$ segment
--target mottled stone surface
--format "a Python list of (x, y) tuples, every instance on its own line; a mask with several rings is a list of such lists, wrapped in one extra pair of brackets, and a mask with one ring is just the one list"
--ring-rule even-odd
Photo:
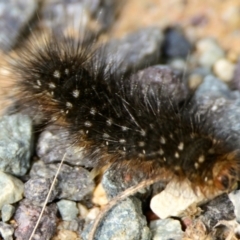
[[(62, 199), (66, 199), (76, 201), (82, 200), (84, 197), (92, 192), (94, 185), (93, 181), (88, 171), (80, 167), (73, 167), (63, 164), (61, 169), (59, 173), (58, 180), (56, 186), (59, 190), (56, 198)], [(41, 161), (37, 161), (39, 162), (34, 163), (30, 172), (30, 176), (33, 178), (39, 177), (40, 178), (47, 178), (54, 177), (60, 164), (50, 164), (46, 165)]]
[[(31, 202), (30, 201), (25, 199), (21, 202), (19, 207), (18, 208), (14, 217), (14, 218), (17, 223), (17, 227), (14, 234), (17, 239), (20, 240), (24, 240), (29, 239), (35, 226), (42, 208), (31, 204)], [(46, 207), (42, 216), (38, 227), (33, 237), (33, 239), (44, 240), (48, 240), (52, 238), (56, 231), (56, 224), (57, 224), (56, 220), (57, 209), (56, 204), (51, 204)]]
[(14, 203), (22, 199), (23, 197), (23, 192), (24, 186), (22, 182), (18, 179), (10, 175), (4, 173), (0, 171), (0, 190), (1, 188), (0, 197), (0, 210), (5, 204), (9, 204)]
[(32, 147), (32, 122), (29, 117), (21, 114), (13, 114), (15, 115), (5, 116), (0, 119), (0, 170), (14, 175), (22, 176), (26, 173), (30, 166), (30, 159)]
[[(149, 229), (145, 218), (142, 214), (141, 209), (141, 205), (140, 201), (136, 198), (128, 198), (109, 211), (101, 224), (96, 232), (95, 239), (108, 240), (149, 240), (151, 239), (151, 234)], [(87, 234), (91, 228), (91, 226), (88, 226), (83, 233), (82, 236), (84, 240), (87, 240)]]

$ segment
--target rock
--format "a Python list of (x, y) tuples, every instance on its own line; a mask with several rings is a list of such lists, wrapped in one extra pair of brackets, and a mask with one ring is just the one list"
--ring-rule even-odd
[(109, 55), (107, 56), (106, 61), (107, 65), (110, 64), (112, 70), (116, 70), (120, 76), (127, 71), (140, 69), (146, 66), (157, 64), (158, 61), (163, 40), (163, 35), (160, 29), (152, 27), (153, 28), (146, 28), (132, 33), (120, 39), (114, 39), (108, 42), (105, 47), (106, 51)]
[(179, 221), (178, 220), (170, 219), (166, 219), (162, 220), (155, 220), (150, 222), (150, 226), (149, 226), (153, 234), (153, 236), (152, 240), (179, 240), (183, 239), (183, 232), (181, 229), (181, 225)]
[(235, 65), (226, 59), (222, 58), (216, 61), (213, 67), (213, 68), (216, 75), (218, 77), (225, 82), (230, 82), (232, 79), (234, 74), (235, 66)]
[(0, 234), (3, 240), (13, 240), (14, 227), (8, 224), (1, 222), (0, 223)]
[[(57, 185), (56, 184), (56, 189), (59, 189), (58, 193), (56, 197), (60, 199), (66, 199), (75, 201), (79, 201), (83, 199), (87, 195), (91, 193), (94, 187), (94, 183), (88, 171), (80, 167), (71, 167), (65, 164), (63, 164), (61, 169), (59, 173)], [(31, 179), (36, 177), (49, 179), (48, 178), (54, 177), (60, 164), (50, 164), (46, 165), (41, 161), (37, 161), (39, 162), (34, 163), (30, 172)]]
[[(41, 206), (42, 205), (43, 205), (46, 199), (50, 189), (53, 181), (53, 177), (51, 178), (37, 178), (29, 179), (24, 185), (24, 194), (26, 198), (32, 201), (32, 203), (34, 203)], [(48, 202), (49, 203), (53, 201), (59, 193), (59, 189), (55, 186), (57, 185), (56, 183), (52, 191), (49, 199)]]
[(189, 54), (191, 53), (192, 47), (191, 43), (189, 42), (183, 33), (179, 28), (169, 27), (171, 28), (166, 29), (164, 39), (162, 46), (162, 52), (164, 59), (167, 58), (173, 59), (174, 58), (179, 58), (186, 59)]
[(72, 144), (71, 137), (67, 131), (63, 128), (57, 128), (53, 126), (48, 126), (40, 135), (37, 145), (37, 153), (40, 158), (46, 163), (52, 163), (57, 161), (61, 161), (65, 153), (65, 157), (64, 162), (76, 166), (94, 167), (93, 162), (87, 158), (83, 156), (86, 154), (83, 148), (79, 148), (79, 147)]
[[(187, 208), (195, 204), (196, 205), (202, 203), (205, 199), (206, 201), (205, 196), (201, 193), (200, 189), (193, 190), (189, 181), (186, 180), (181, 182), (181, 184), (177, 184), (177, 183), (173, 181), (168, 183), (166, 187), (163, 191), (156, 195), (151, 199), (150, 205), (151, 209), (156, 215), (162, 219), (172, 216), (182, 216)], [(171, 199), (171, 201), (168, 200)]]
[(1, 188), (0, 197), (0, 210), (5, 204), (9, 204), (17, 202), (22, 199), (23, 195), (24, 186), (22, 182), (18, 179), (14, 177), (0, 171), (0, 190)]
[(3, 116), (0, 120), (0, 170), (4, 172), (19, 176), (23, 176), (29, 168), (30, 164), (30, 159), (32, 147), (32, 123), (29, 117), (21, 114), (16, 114), (8, 116)]
[(212, 229), (220, 220), (233, 220), (235, 217), (234, 211), (234, 207), (227, 194), (222, 194), (211, 201), (200, 207), (203, 211), (203, 212), (199, 218), (207, 227), (208, 229)]
[(81, 218), (75, 218), (74, 220), (68, 221), (61, 221), (58, 225), (58, 229), (61, 230), (67, 230), (71, 231), (78, 232), (80, 233), (83, 229), (85, 221), (85, 219)]
[(240, 58), (237, 63), (234, 71), (233, 78), (230, 84), (233, 89), (238, 89), (236, 90), (240, 91)]
[(63, 230), (59, 230), (56, 235), (51, 239), (53, 240), (81, 240), (81, 239), (77, 233), (73, 231), (62, 229)]
[[(21, 201), (21, 202), (18, 208), (14, 217), (18, 227), (16, 229), (14, 234), (17, 239), (20, 240), (24, 240), (29, 239), (35, 226), (41, 211), (41, 207), (36, 206), (32, 204), (31, 203), (30, 201), (25, 199), (25, 200)], [(38, 227), (34, 235), (33, 239), (44, 240), (48, 240), (52, 238), (56, 231), (56, 223), (57, 217), (56, 219), (57, 209), (56, 204), (51, 204), (46, 207), (42, 216)]]
[(29, 21), (33, 16), (36, 10), (38, 5), (37, 1), (33, 0), (29, 0), (23, 1), (25, 0), (19, 1), (1, 1), (0, 6), (1, 11), (0, 14), (0, 48), (5, 51), (7, 51), (11, 49), (16, 43), (17, 45), (17, 38), (24, 29)]
[(1, 210), (2, 221), (5, 222), (9, 221), (13, 215), (15, 211), (15, 207), (9, 204), (6, 204), (5, 206), (4, 204)]
[(68, 200), (64, 200), (64, 199), (58, 202), (57, 203), (58, 208), (63, 220), (70, 221), (76, 219), (76, 218), (79, 213), (76, 202), (75, 202)]
[(206, 67), (211, 68), (216, 61), (221, 58), (224, 57), (224, 52), (223, 50), (214, 39), (209, 38), (205, 38), (200, 40), (196, 43), (196, 48), (199, 55), (199, 64), (202, 66)]
[[(149, 229), (145, 218), (142, 213), (140, 201), (136, 198), (132, 197), (125, 200), (116, 205), (113, 209), (109, 211), (103, 220), (98, 229), (95, 236), (95, 239), (108, 240), (150, 240), (151, 238), (151, 233)], [(90, 223), (84, 231), (82, 235), (83, 239), (87, 240), (87, 236), (90, 230), (92, 225)]]
[(239, 203), (240, 195), (240, 190), (237, 190), (232, 192), (228, 195), (229, 197), (229, 198), (231, 201), (234, 207), (234, 211), (237, 221), (240, 222), (240, 201)]
[(118, 4), (113, 0), (95, 0), (94, 2), (90, 2), (87, 0), (77, 1), (79, 0), (67, 1), (44, 1), (42, 12), (43, 20), (41, 23), (42, 27), (48, 28), (52, 31), (58, 36), (64, 33), (68, 33), (72, 34), (74, 32), (78, 37), (81, 36), (80, 32), (85, 33), (87, 28), (87, 32), (94, 35), (97, 35), (101, 32), (108, 29), (112, 24), (116, 16), (116, 12)]

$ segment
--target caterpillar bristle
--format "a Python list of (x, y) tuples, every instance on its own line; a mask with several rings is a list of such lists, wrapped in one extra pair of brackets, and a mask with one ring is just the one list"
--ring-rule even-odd
[[(12, 66), (13, 73), (17, 79), (18, 95), (18, 103), (23, 111), (27, 109), (32, 116), (40, 112), (43, 116), (43, 122), (63, 126), (72, 137), (72, 143), (84, 149), (87, 157), (92, 159), (95, 166), (112, 165), (120, 172), (126, 165), (131, 169), (142, 172), (145, 178), (153, 178), (165, 172), (171, 172), (170, 178), (176, 178), (180, 182), (184, 179), (188, 179), (192, 184), (193, 188), (199, 187), (207, 197), (231, 189), (238, 179), (239, 167), (238, 154), (231, 154), (236, 150), (228, 145), (224, 146), (224, 140), (217, 137), (205, 123), (207, 116), (199, 114), (193, 99), (186, 94), (180, 98), (184, 84), (170, 71), (160, 67), (149, 67), (160, 73), (162, 81), (158, 82), (142, 77), (141, 72), (129, 74), (118, 74), (116, 64), (107, 62), (108, 51), (103, 47), (95, 46), (95, 41), (88, 42), (65, 37), (58, 39), (52, 35), (40, 44), (32, 43), (22, 51), (18, 51), (18, 57)], [(172, 82), (168, 83), (170, 73)]]

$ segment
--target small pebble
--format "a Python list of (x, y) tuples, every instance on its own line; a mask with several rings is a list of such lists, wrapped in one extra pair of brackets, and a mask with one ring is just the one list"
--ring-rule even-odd
[(216, 61), (213, 67), (214, 72), (216, 75), (218, 77), (225, 82), (228, 82), (232, 80), (233, 78), (235, 67), (235, 65), (228, 60), (224, 58), (222, 58)]
[(9, 204), (5, 204), (7, 205), (3, 205), (1, 212), (2, 214), (2, 221), (5, 222), (9, 221), (13, 215), (15, 211), (15, 207)]
[(13, 240), (14, 227), (8, 224), (1, 222), (0, 223), (0, 234), (3, 240)]
[(15, 177), (9, 175), (0, 171), (0, 190), (1, 188), (0, 195), (0, 210), (5, 204), (9, 204), (17, 202), (23, 198), (23, 194), (24, 186), (22, 182), (18, 179)]
[(102, 183), (98, 184), (93, 193), (93, 195), (92, 202), (96, 205), (102, 206), (108, 203), (108, 201), (106, 193), (104, 189), (103, 188), (102, 184), (100, 184)]
[(76, 219), (76, 218), (79, 213), (76, 202), (75, 202), (68, 200), (63, 200), (65, 199), (58, 201), (57, 204), (58, 208), (63, 220), (70, 221)]
[[(24, 194), (26, 198), (30, 200), (36, 204), (41, 205), (45, 202), (53, 181), (53, 177), (51, 178), (37, 178), (29, 179), (24, 185)], [(57, 180), (55, 184), (48, 200), (48, 203), (52, 202), (55, 199), (59, 192), (59, 190), (57, 187)]]
[(59, 230), (56, 235), (51, 239), (53, 240), (80, 240), (82, 239), (76, 232), (68, 230), (62, 229), (63, 230)]
[(220, 47), (216, 41), (210, 38), (200, 39), (196, 44), (196, 48), (199, 55), (199, 64), (202, 66), (206, 67), (211, 68), (216, 61), (221, 58), (224, 57), (224, 52), (222, 48)]
[(183, 231), (181, 229), (181, 225), (179, 221), (177, 220), (172, 219), (168, 218), (170, 219), (159, 220), (155, 220), (150, 222), (150, 228), (153, 234), (153, 236), (152, 240), (182, 240), (183, 235)]
[(194, 90), (198, 88), (197, 87), (201, 84), (203, 80), (203, 76), (199, 75), (201, 74), (194, 73), (190, 75), (188, 79), (188, 84), (190, 89)]
[[(202, 202), (205, 198), (205, 197), (200, 191), (198, 192), (194, 192), (191, 186), (188, 181), (182, 181), (181, 185), (176, 185), (176, 183), (174, 182), (170, 182), (163, 191), (156, 195), (151, 199), (150, 206), (152, 210), (156, 215), (162, 219), (172, 216), (182, 216), (182, 215), (187, 208), (194, 204), (196, 204)], [(171, 201), (168, 200), (171, 199)]]

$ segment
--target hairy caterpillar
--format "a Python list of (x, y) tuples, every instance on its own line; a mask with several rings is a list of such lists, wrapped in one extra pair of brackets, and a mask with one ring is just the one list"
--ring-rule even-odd
[(191, 182), (193, 187), (198, 186), (206, 196), (214, 194), (219, 191), (231, 190), (238, 179), (239, 165), (239, 153), (222, 139), (214, 135), (210, 127), (203, 124), (208, 115), (199, 114), (198, 109), (194, 107), (194, 101), (179, 102), (174, 100), (174, 95), (179, 85), (171, 93), (166, 82), (157, 83), (148, 79), (140, 80), (133, 77), (129, 74), (118, 74), (114, 66), (105, 61), (106, 53), (104, 47), (94, 49), (93, 43), (76, 42), (69, 38), (56, 39), (53, 36), (40, 47), (30, 46), (19, 53), (19, 58), (13, 68), (18, 81), (19, 94), (18, 99), (19, 105), (24, 108), (31, 108), (34, 113), (41, 111), (46, 121), (65, 127), (72, 137), (73, 143), (83, 148), (86, 157), (90, 158), (94, 166), (100, 166), (111, 164), (120, 170), (122, 165), (126, 165), (131, 169), (144, 172), (145, 179), (160, 175), (166, 171), (178, 180), (187, 179)]
[[(188, 179), (191, 183), (193, 188), (199, 187), (206, 196), (210, 197), (218, 193), (231, 190), (235, 185), (238, 179), (239, 169), (238, 152), (226, 139), (219, 136), (204, 122), (209, 114), (200, 114), (194, 100), (176, 101), (175, 96), (181, 85), (177, 83), (172, 91), (169, 87), (168, 82), (154, 82), (153, 80), (139, 77), (130, 73), (119, 73), (117, 66), (106, 61), (108, 52), (105, 47), (95, 48), (94, 43), (65, 37), (59, 39), (50, 35), (50, 39), (38, 44), (27, 45), (22, 51), (18, 52), (18, 57), (12, 67), (12, 72), (17, 81), (18, 95), (16, 95), (20, 108), (34, 118), (39, 112), (45, 123), (64, 127), (71, 137), (72, 143), (82, 149), (84, 156), (92, 161), (93, 166), (100, 167), (106, 165), (110, 165), (117, 171), (133, 170), (142, 173), (144, 179), (158, 179), (167, 180), (174, 179), (181, 184), (181, 180)], [(156, 67), (156, 70), (165, 75), (163, 69)]]

